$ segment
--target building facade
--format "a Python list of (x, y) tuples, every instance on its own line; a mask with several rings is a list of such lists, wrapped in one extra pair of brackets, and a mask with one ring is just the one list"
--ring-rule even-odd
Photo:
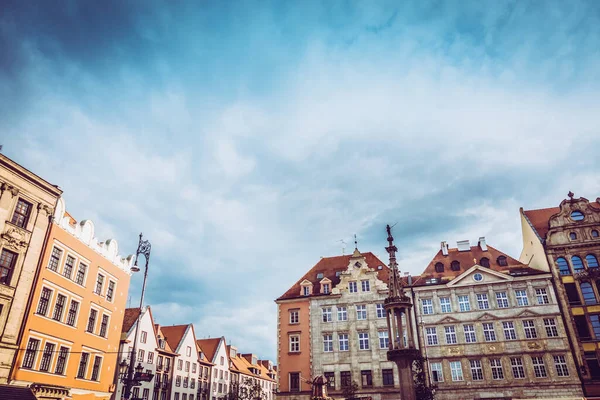
[(520, 260), (536, 267), (550, 272), (553, 276), (559, 301), (566, 323), (566, 327), (572, 342), (573, 352), (583, 384), (585, 395), (600, 398), (600, 270), (599, 266), (600, 254), (600, 198), (590, 201), (584, 198), (576, 198), (569, 192), (569, 198), (562, 201), (558, 207), (533, 210), (520, 210), (523, 235), (523, 249)]
[(199, 365), (198, 377), (197, 398), (199, 400), (209, 400), (211, 392), (211, 372), (214, 365), (207, 357), (204, 351), (200, 346), (197, 341), (197, 346)]
[(276, 387), (276, 375), (273, 370), (271, 361), (265, 360), (259, 360), (257, 356), (253, 354), (239, 354), (234, 347), (229, 346), (230, 352), (230, 373), (232, 377), (230, 391), (237, 391), (236, 395), (242, 398), (249, 398), (267, 400), (273, 400)]
[(7, 383), (23, 331), (24, 320), (31, 297), (32, 289), (39, 265), (39, 260), (46, 242), (56, 203), (62, 192), (58, 187), (49, 183), (0, 153), (0, 383)]
[(175, 356), (172, 386), (171, 393), (171, 400), (194, 400), (197, 393), (197, 386), (198, 368), (199, 366), (195, 332), (192, 323), (186, 325), (164, 326), (161, 328), (166, 340), (177, 355)]
[(39, 398), (53, 393), (51, 398), (88, 399), (109, 399), (114, 388), (113, 381), (117, 364), (121, 329), (129, 285), (132, 256), (121, 258), (118, 254), (118, 244), (113, 238), (99, 243), (94, 234), (94, 224), (88, 220), (77, 222), (65, 211), (64, 202), (61, 198), (57, 204), (55, 216), (41, 260), (42, 264), (36, 284), (31, 292), (33, 300), (20, 343), (20, 351), (15, 360), (10, 384), (33, 386)]
[(158, 355), (157, 357), (156, 372), (154, 379), (154, 395), (153, 400), (166, 400), (170, 399), (171, 394), (173, 370), (174, 362), (175, 358), (178, 354), (173, 351), (166, 340), (160, 325), (156, 324), (155, 323), (154, 328), (158, 346), (156, 350)]
[(224, 337), (212, 338), (198, 340), (197, 343), (204, 352), (206, 357), (213, 365), (210, 372), (211, 378), (211, 384), (210, 399), (217, 399), (226, 396), (229, 391), (231, 382), (229, 356), (226, 342)]
[(420, 277), (416, 278), (411, 289), (416, 309), (422, 353), (426, 358), (430, 382), (437, 386), (436, 399), (443, 400), (492, 398), (496, 399), (557, 398), (582, 399), (580, 383), (569, 344), (568, 333), (562, 319), (558, 302), (552, 283), (552, 275), (547, 272), (533, 269), (486, 244), (485, 238), (480, 238), (477, 246), (471, 246), (467, 240), (459, 242), (457, 248), (449, 248), (445, 242)]

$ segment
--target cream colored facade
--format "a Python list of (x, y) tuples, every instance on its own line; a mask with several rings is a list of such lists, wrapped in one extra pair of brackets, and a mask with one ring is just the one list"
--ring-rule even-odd
[(21, 335), (25, 315), (27, 311), (41, 253), (43, 249), (56, 203), (62, 192), (57, 186), (52, 185), (0, 153), (0, 383), (7, 382)]

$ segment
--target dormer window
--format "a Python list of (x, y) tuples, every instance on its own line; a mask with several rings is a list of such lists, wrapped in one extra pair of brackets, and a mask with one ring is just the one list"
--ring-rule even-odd
[(497, 264), (500, 266), (508, 266), (507, 260), (506, 256), (505, 256), (502, 255), (497, 258)]
[(460, 263), (457, 261), (455, 260), (451, 262), (451, 270), (454, 271), (459, 271), (460, 269)]
[(576, 240), (577, 238), (577, 234), (574, 232), (570, 232), (569, 236), (570, 238), (570, 240)]
[(483, 267), (489, 268), (490, 266), (490, 260), (488, 258), (484, 257), (480, 259), (480, 265)]
[(584, 219), (584, 215), (581, 211), (577, 210), (576, 210), (572, 212), (570, 216), (574, 221), (581, 221)]
[(444, 271), (444, 264), (440, 262), (439, 262), (435, 264), (435, 272), (439, 273), (443, 273)]
[(600, 236), (598, 231), (596, 230), (592, 230), (591, 232), (591, 236), (594, 238), (598, 238)]

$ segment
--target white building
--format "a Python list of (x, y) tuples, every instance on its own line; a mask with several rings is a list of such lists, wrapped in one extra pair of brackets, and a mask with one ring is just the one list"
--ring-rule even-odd
[(178, 354), (174, 359), (173, 373), (171, 391), (171, 400), (195, 400), (197, 393), (197, 384), (199, 365), (198, 354), (194, 329), (192, 323), (187, 325), (165, 326), (161, 326), (161, 330), (165, 336), (165, 339), (173, 351)]
[(228, 353), (226, 342), (224, 337), (214, 338), (197, 340), (197, 343), (204, 352), (206, 357), (213, 365), (211, 373), (210, 398), (211, 400), (221, 398), (227, 395), (230, 385), (230, 369)]

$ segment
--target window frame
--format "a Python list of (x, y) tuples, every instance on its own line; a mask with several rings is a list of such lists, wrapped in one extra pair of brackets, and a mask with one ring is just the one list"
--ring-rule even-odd
[[(21, 197), (19, 197), (16, 202), (13, 211), (10, 222), (14, 225), (20, 228), (27, 230), (33, 207), (33, 204)], [(20, 212), (21, 204), (24, 204), (26, 207), (26, 212), (24, 213)]]
[(13, 275), (19, 254), (10, 250), (3, 248), (0, 253), (0, 283), (6, 286), (10, 286)]

